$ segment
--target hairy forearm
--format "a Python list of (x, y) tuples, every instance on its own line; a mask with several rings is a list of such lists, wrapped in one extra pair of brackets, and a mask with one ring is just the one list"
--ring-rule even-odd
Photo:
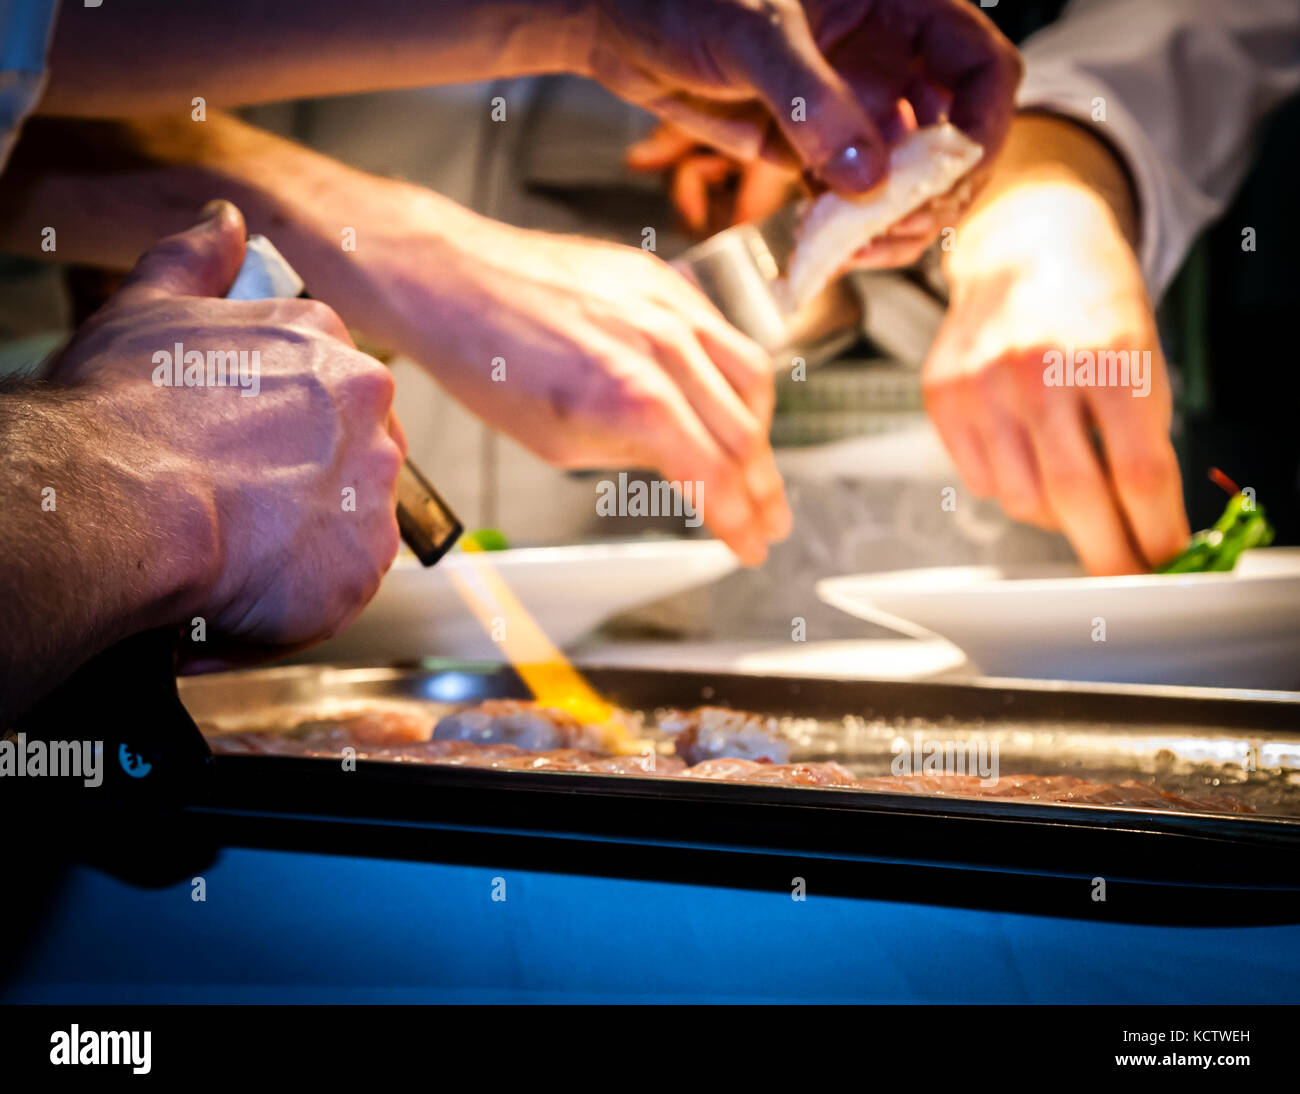
[(51, 49), (49, 86), (40, 108), (43, 113), (87, 117), (109, 117), (156, 113), (171, 106), (188, 114), (192, 98), (201, 95), (209, 106), (231, 106), (296, 98), (584, 69), (590, 22), (587, 0), (275, 0), (186, 0), (115, 0), (95, 8), (64, 3)]
[[(36, 119), (29, 123), (0, 182), (0, 206), (7, 210), (0, 222), (0, 249), (33, 257), (125, 270), (157, 239), (188, 226), (201, 206), (218, 196), (232, 201), (242, 209), (249, 231), (267, 235), (306, 279), (311, 293), (335, 307), (350, 325), (382, 340), (384, 332), (372, 329), (369, 322), (382, 305), (370, 280), (359, 275), (359, 266), (373, 245), (373, 232), (401, 223), (416, 202), (421, 225), (446, 237), (448, 258), (469, 248), (483, 218), (426, 189), (369, 175), (218, 112), (203, 122), (172, 119), (117, 121)], [(447, 266), (442, 264), (426, 273), (430, 280), (445, 275)]]
[(194, 587), (198, 561), (210, 552), (207, 512), (186, 490), (176, 488), (187, 471), (140, 437), (125, 442), (113, 408), (91, 388), (65, 389), (43, 384), (22, 384), (0, 389), (0, 554), (6, 561), (0, 569), (0, 727), (4, 726), (81, 663), (120, 638), (184, 616)]

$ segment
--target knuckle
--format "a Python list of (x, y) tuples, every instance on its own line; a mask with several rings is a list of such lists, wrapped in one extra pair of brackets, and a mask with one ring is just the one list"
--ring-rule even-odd
[(197, 246), (192, 240), (181, 234), (160, 240), (149, 250), (149, 260), (164, 265), (186, 267), (193, 265), (197, 252)]
[(358, 352), (349, 355), (349, 362), (347, 384), (352, 395), (386, 414), (391, 407), (395, 394), (395, 381), (390, 370), (375, 359)]
[(956, 393), (955, 386), (950, 376), (938, 374), (931, 370), (925, 370), (922, 375), (920, 385), (923, 402), (928, 412), (934, 413), (952, 396)]
[(1077, 498), (1090, 491), (1095, 478), (1093, 470), (1080, 459), (1070, 457), (1057, 460), (1051, 465), (1047, 475), (1047, 481), (1053, 492), (1064, 498)]
[(1002, 506), (1007, 515), (1021, 522), (1032, 523), (1040, 518), (1043, 510), (1036, 497), (1027, 490), (1016, 489), (1006, 492), (1001, 498)]
[(404, 461), (404, 457), (397, 443), (389, 436), (380, 446), (378, 455), (379, 473), (382, 480), (389, 488), (395, 483)]
[(1134, 493), (1144, 496), (1155, 496), (1163, 493), (1170, 488), (1175, 480), (1174, 470), (1169, 461), (1157, 453), (1143, 452), (1131, 456), (1120, 471), (1120, 475)]
[(775, 399), (775, 378), (771, 362), (766, 352), (753, 344), (740, 358), (743, 366), (737, 376), (736, 383), (743, 396), (754, 398)]
[(642, 378), (625, 374), (611, 377), (604, 396), (597, 405), (597, 412), (617, 419), (623, 428), (639, 431), (651, 431), (662, 421), (664, 400), (661, 393)]
[(767, 443), (767, 431), (760, 426), (754, 419), (748, 418), (739, 424), (736, 431), (736, 454), (742, 461), (747, 460), (759, 454), (765, 447)]
[(346, 336), (347, 330), (342, 320), (330, 306), (318, 300), (306, 298), (297, 298), (284, 301), (283, 310), (289, 321), (298, 325), (306, 326), (337, 337)]
[(998, 416), (1011, 409), (1007, 405), (1007, 385), (1002, 361), (998, 360), (972, 374), (966, 374), (959, 383), (962, 399), (970, 410), (987, 420), (996, 420)]

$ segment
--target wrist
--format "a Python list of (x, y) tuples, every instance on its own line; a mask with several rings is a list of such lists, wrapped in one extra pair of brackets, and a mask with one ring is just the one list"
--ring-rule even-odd
[(189, 619), (218, 570), (214, 509), (201, 484), (207, 481), (201, 469), (163, 451), (150, 431), (130, 427), (131, 412), (122, 405), (123, 391), (108, 392), (91, 380), (70, 388), (48, 383), (0, 395), (0, 508), (13, 517), (1, 536), (11, 563), (0, 577), (0, 595), (15, 612), (11, 631), (2, 638), (36, 652), (37, 669), (50, 674), (62, 660), (71, 665), (129, 634)]
[[(221, 571), (220, 531), (214, 489), (209, 471), (166, 435), (139, 423), (157, 422), (157, 408), (138, 417), (120, 393), (98, 390), (93, 378), (83, 390), (70, 392), (77, 406), (72, 415), (84, 417), (75, 467), (78, 483), (94, 498), (112, 538), (113, 551), (103, 564), (106, 588), (119, 591), (123, 602), (109, 606), (107, 617), (119, 622), (122, 635), (187, 621), (205, 605)], [(177, 393), (150, 387), (147, 396), (152, 399)]]
[(429, 298), (454, 310), (455, 288), (463, 279), (464, 264), (478, 254), (480, 264), (499, 244), (492, 235), (494, 223), (427, 189), (398, 181), (356, 174), (355, 179), (337, 179), (313, 201), (290, 200), (284, 204), (276, 244), (305, 280), (308, 292), (334, 308), (348, 326), (390, 349), (404, 350), (403, 319), (409, 310), (403, 303), (415, 289), (426, 302), (420, 309), (425, 320), (439, 319), (426, 313)]
[(1040, 276), (1062, 264), (1076, 264), (1086, 256), (1117, 270), (1135, 262), (1134, 248), (1137, 232), (1135, 206), (1125, 170), (1104, 143), (1076, 124), (1049, 116), (1023, 115), (1017, 118), (1004, 150), (994, 165), (990, 178), (958, 225), (957, 246), (943, 255), (944, 272), (954, 291), (995, 271), (1013, 270), (1017, 276)]
[(1114, 222), (1130, 245), (1136, 247), (1139, 237), (1139, 213), (1136, 194), (1124, 163), (1107, 142), (1093, 129), (1064, 117), (1039, 113), (1022, 113), (1016, 117), (986, 186), (972, 206), (969, 215), (973, 217), (985, 206), (997, 200), (1008, 190), (1033, 185), (1071, 188), (1082, 194), (1089, 193), (1106, 206)]

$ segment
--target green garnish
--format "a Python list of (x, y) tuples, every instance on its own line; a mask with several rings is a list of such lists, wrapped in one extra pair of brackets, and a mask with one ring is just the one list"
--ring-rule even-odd
[(467, 546), (471, 544), (479, 550), (484, 551), (497, 551), (509, 549), (508, 541), (502, 532), (494, 528), (482, 528), (466, 533), (463, 538), (462, 543)]
[(1242, 552), (1251, 548), (1267, 546), (1274, 539), (1274, 530), (1267, 520), (1262, 509), (1252, 496), (1246, 495), (1218, 469), (1211, 469), (1210, 478), (1230, 492), (1231, 496), (1223, 514), (1212, 527), (1195, 533), (1186, 549), (1156, 569), (1159, 574), (1226, 571), (1232, 570)]

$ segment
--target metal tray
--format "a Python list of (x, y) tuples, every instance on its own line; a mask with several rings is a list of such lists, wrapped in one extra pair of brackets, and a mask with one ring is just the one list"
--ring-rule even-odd
[[(1129, 808), (561, 772), (522, 772), (363, 761), (351, 772), (328, 760), (273, 756), (217, 756), (214, 791), (204, 810), (232, 817), (330, 821), (351, 827), (353, 848), (365, 846), (375, 824), (408, 832), (385, 839), (382, 846), (427, 854), (429, 828), (593, 843), (633, 844), (1006, 871), (1193, 885), (1300, 888), (1300, 790), (1291, 767), (1300, 753), (1300, 699), (1278, 694), (1224, 694), (1180, 689), (1005, 683), (964, 684), (834, 680), (731, 674), (585, 668), (593, 685), (618, 705), (635, 710), (713, 703), (787, 716), (797, 758), (836, 759), (863, 773), (887, 773), (893, 737), (919, 732), (952, 739), (1000, 741), (1001, 772), (1048, 771), (1111, 779), (1136, 776), (1177, 791), (1215, 784), (1268, 807), (1254, 814), (1171, 813)], [(388, 699), (444, 704), (527, 694), (515, 674), (495, 666), (433, 662), (406, 668), (285, 668), (183, 680), (180, 695), (197, 722), (206, 729), (251, 728), (291, 709), (307, 710), (342, 701)]]

